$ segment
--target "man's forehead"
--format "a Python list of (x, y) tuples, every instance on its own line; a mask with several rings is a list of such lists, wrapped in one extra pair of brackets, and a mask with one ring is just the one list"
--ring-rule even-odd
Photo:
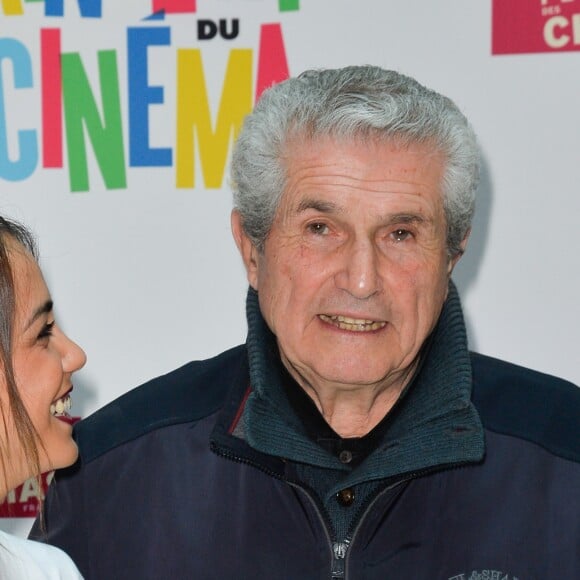
[(395, 189), (399, 183), (403, 186), (414, 181), (427, 179), (431, 182), (433, 177), (440, 183), (446, 164), (446, 156), (432, 144), (427, 142), (403, 144), (395, 140), (385, 140), (335, 139), (326, 136), (319, 138), (308, 138), (300, 141), (294, 140), (287, 144), (283, 156), (287, 184), (290, 188), (293, 183), (304, 180), (334, 183), (345, 186), (361, 180), (369, 189), (382, 188), (387, 181)]
[(378, 132), (374, 134), (333, 135), (329, 134), (312, 135), (307, 133), (293, 133), (284, 141), (282, 156), (287, 162), (300, 157), (304, 153), (324, 153), (328, 151), (349, 150), (355, 151), (362, 149), (372, 150), (376, 153), (381, 151), (396, 152), (406, 152), (419, 151), (426, 157), (430, 157), (437, 162), (445, 160), (447, 156), (435, 140), (429, 138), (419, 139), (410, 138), (403, 135), (382, 135)]

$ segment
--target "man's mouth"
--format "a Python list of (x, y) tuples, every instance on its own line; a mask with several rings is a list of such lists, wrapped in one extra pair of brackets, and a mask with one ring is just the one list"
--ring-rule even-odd
[(319, 317), (321, 320), (338, 328), (344, 330), (356, 332), (368, 332), (378, 330), (384, 328), (388, 322), (384, 321), (379, 321), (373, 320), (352, 318), (340, 315), (330, 315), (320, 314)]
[(60, 398), (53, 402), (50, 407), (50, 412), (54, 417), (61, 418), (61, 417), (68, 418), (70, 417), (69, 411), (70, 411), (72, 407), (72, 403), (70, 395), (70, 392), (64, 395)]

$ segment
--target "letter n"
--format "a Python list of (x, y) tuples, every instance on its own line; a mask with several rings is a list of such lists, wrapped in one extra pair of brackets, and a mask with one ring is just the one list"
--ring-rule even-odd
[(103, 114), (102, 121), (85, 71), (79, 55), (75, 53), (62, 54), (62, 72), (66, 133), (71, 191), (89, 191), (88, 163), (84, 132), (85, 128), (92, 145), (95, 156), (107, 189), (126, 188), (125, 160), (116, 55), (115, 51), (107, 50), (98, 52), (98, 64)]
[(176, 183), (178, 188), (194, 188), (194, 174), (195, 142), (197, 142), (198, 154), (202, 168), (205, 186), (209, 188), (217, 188), (221, 187), (230, 145), (236, 138), (245, 116), (252, 110), (252, 51), (248, 49), (231, 49), (215, 126), (212, 128), (211, 113), (206, 87), (200, 49), (182, 49), (178, 52), (177, 107)]

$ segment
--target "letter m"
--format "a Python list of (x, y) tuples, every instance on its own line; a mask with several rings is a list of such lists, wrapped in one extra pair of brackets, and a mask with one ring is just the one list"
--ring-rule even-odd
[(177, 109), (176, 184), (177, 188), (194, 188), (195, 146), (196, 142), (206, 188), (220, 188), (222, 183), (230, 146), (237, 136), (245, 116), (252, 110), (252, 51), (248, 49), (231, 49), (215, 126), (212, 126), (211, 115), (200, 50), (196, 49), (179, 49), (177, 57)]

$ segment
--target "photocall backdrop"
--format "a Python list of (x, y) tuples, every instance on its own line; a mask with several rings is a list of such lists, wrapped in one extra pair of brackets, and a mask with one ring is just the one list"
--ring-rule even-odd
[[(370, 63), (404, 72), (454, 99), (471, 120), (483, 150), (483, 174), (471, 243), (454, 276), (464, 302), (471, 348), (580, 383), (578, 337), (580, 282), (578, 250), (580, 141), (580, 0), (438, 0), (37, 0), (0, 0), (0, 213), (26, 222), (39, 237), (43, 269), (55, 300), (58, 322), (88, 352), (88, 365), (74, 378), (74, 415), (82, 418), (136, 385), (193, 359), (209, 357), (244, 340), (246, 331), (244, 305), (247, 283), (228, 225), (232, 199), (226, 172), (232, 143), (244, 117), (265, 87), (308, 68)], [(2, 514), (20, 517), (0, 520), (0, 528), (25, 535), (35, 511), (34, 482), (28, 482), (1, 505)]]

